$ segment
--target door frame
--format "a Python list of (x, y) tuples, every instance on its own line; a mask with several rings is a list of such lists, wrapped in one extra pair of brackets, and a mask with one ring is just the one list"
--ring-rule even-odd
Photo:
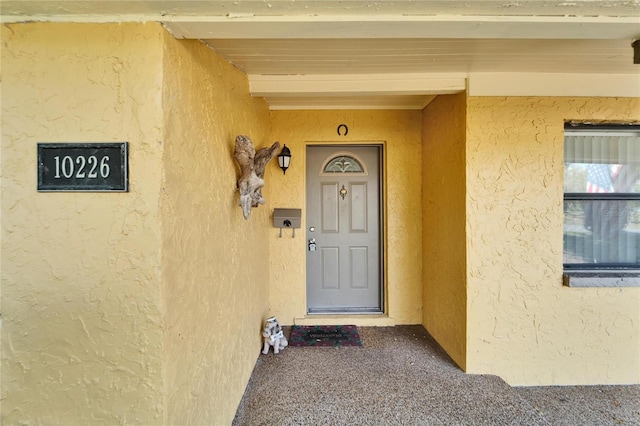
[[(386, 314), (387, 310), (386, 271), (386, 260), (387, 256), (386, 249), (386, 187), (385, 158), (386, 144), (382, 141), (351, 141), (347, 143), (342, 143), (335, 141), (307, 141), (305, 144), (304, 177), (305, 199), (305, 237), (304, 241), (305, 245), (305, 307), (306, 315), (352, 315), (356, 314), (375, 315), (379, 315)], [(307, 191), (307, 160), (308, 150), (313, 147), (333, 147), (341, 151), (347, 151), (353, 147), (374, 147), (378, 149), (378, 204), (379, 226), (378, 233), (379, 255), (379, 296), (380, 304), (378, 312), (352, 310), (348, 311), (341, 310), (322, 312), (310, 312), (307, 298), (308, 280), (307, 262), (308, 250), (307, 244), (308, 236), (307, 222), (308, 202), (309, 195)]]

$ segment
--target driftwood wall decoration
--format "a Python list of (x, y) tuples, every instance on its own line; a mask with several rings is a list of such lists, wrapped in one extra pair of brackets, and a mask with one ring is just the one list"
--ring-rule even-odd
[(270, 148), (262, 148), (256, 152), (252, 141), (248, 136), (238, 135), (235, 142), (234, 156), (241, 169), (241, 176), (237, 182), (237, 187), (240, 193), (239, 204), (241, 206), (244, 218), (248, 220), (250, 215), (251, 207), (257, 207), (265, 202), (260, 190), (264, 185), (264, 173), (266, 166), (269, 162), (276, 154), (279, 148), (279, 142), (275, 142)]

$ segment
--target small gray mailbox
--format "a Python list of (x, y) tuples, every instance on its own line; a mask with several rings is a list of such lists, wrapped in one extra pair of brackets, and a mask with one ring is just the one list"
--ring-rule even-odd
[(279, 228), (301, 228), (301, 209), (280, 208), (276, 208), (273, 213), (274, 227)]

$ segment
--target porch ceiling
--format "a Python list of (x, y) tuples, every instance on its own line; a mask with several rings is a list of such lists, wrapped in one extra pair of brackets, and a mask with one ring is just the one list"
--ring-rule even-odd
[(467, 77), (474, 73), (540, 73), (623, 74), (640, 79), (640, 65), (633, 65), (632, 41), (640, 37), (640, 4), (638, 0), (617, 1), (609, 0), (547, 1), (533, 0), (511, 1), (304, 1), (287, 0), (259, 1), (51, 1), (3, 0), (0, 5), (3, 22), (32, 21), (98, 22), (159, 21), (177, 38), (200, 39), (248, 75), (252, 94), (265, 97), (272, 109), (349, 108), (422, 108), (437, 94), (464, 91)]

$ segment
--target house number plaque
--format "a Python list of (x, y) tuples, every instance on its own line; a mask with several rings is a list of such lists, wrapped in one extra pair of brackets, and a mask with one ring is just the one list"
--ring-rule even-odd
[(38, 191), (71, 191), (94, 192), (128, 192), (128, 143), (122, 143), (41, 143), (37, 144), (38, 166)]

